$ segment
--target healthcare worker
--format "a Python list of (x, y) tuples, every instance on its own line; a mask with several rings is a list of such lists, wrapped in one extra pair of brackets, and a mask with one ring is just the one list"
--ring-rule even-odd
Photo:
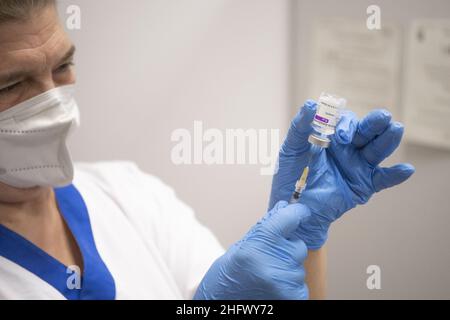
[(141, 172), (133, 163), (115, 162), (73, 165), (65, 142), (79, 123), (79, 111), (73, 96), (74, 73), (73, 58), (75, 50), (58, 20), (55, 2), (51, 0), (1, 0), (0, 5), (0, 299), (302, 299), (324, 297), (325, 262), (324, 246), (330, 225), (344, 213), (357, 205), (366, 203), (374, 193), (405, 181), (415, 171), (411, 165), (402, 164), (389, 168), (379, 168), (380, 162), (392, 153), (400, 143), (404, 127), (392, 121), (389, 112), (377, 110), (360, 121), (351, 113), (341, 119), (329, 149), (320, 151), (312, 168), (308, 188), (302, 196), (301, 204), (287, 205), (299, 171), (305, 166), (309, 145), (307, 141), (316, 107), (314, 101), (308, 101), (294, 119), (280, 152), (279, 171), (274, 177), (268, 213), (242, 238), (225, 252), (212, 233), (197, 221), (191, 209), (177, 199), (173, 191), (156, 178)]

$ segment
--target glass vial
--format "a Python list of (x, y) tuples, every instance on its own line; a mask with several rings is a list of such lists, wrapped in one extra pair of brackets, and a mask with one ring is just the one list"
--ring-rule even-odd
[(320, 95), (317, 106), (316, 114), (312, 123), (314, 131), (309, 137), (308, 141), (313, 144), (325, 148), (329, 147), (330, 140), (329, 136), (334, 134), (336, 126), (340, 118), (341, 113), (346, 107), (346, 99), (330, 94), (324, 92)]

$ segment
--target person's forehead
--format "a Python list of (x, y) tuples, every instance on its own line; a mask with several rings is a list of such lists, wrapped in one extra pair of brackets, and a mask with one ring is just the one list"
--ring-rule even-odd
[(28, 56), (32, 57), (40, 54), (48, 55), (64, 49), (70, 48), (71, 44), (70, 40), (59, 22), (56, 12), (49, 8), (42, 11), (46, 11), (37, 15), (33, 15), (28, 21), (13, 21), (0, 24), (0, 61), (6, 62), (6, 60)]

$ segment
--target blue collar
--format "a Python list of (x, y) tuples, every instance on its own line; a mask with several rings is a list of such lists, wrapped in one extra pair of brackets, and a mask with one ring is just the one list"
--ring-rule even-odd
[(19, 265), (48, 283), (68, 299), (73, 300), (81, 299), (92, 300), (96, 299), (105, 300), (115, 299), (116, 293), (114, 279), (97, 251), (93, 235), (87, 208), (81, 195), (73, 185), (55, 189), (56, 200), (61, 213), (74, 237), (82, 254), (84, 268), (81, 280), (81, 289), (74, 288), (74, 273), (66, 266), (23, 237), (0, 224), (0, 255), (9, 260)]

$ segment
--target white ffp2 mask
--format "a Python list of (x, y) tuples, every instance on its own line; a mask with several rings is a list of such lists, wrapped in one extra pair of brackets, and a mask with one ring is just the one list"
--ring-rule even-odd
[(56, 88), (34, 97), (0, 113), (0, 182), (19, 188), (29, 188), (37, 186), (44, 186), (59, 187), (71, 183), (73, 176), (73, 164), (66, 143), (67, 138), (74, 128), (79, 125), (79, 111), (73, 96), (74, 92), (74, 85), (70, 85)]

